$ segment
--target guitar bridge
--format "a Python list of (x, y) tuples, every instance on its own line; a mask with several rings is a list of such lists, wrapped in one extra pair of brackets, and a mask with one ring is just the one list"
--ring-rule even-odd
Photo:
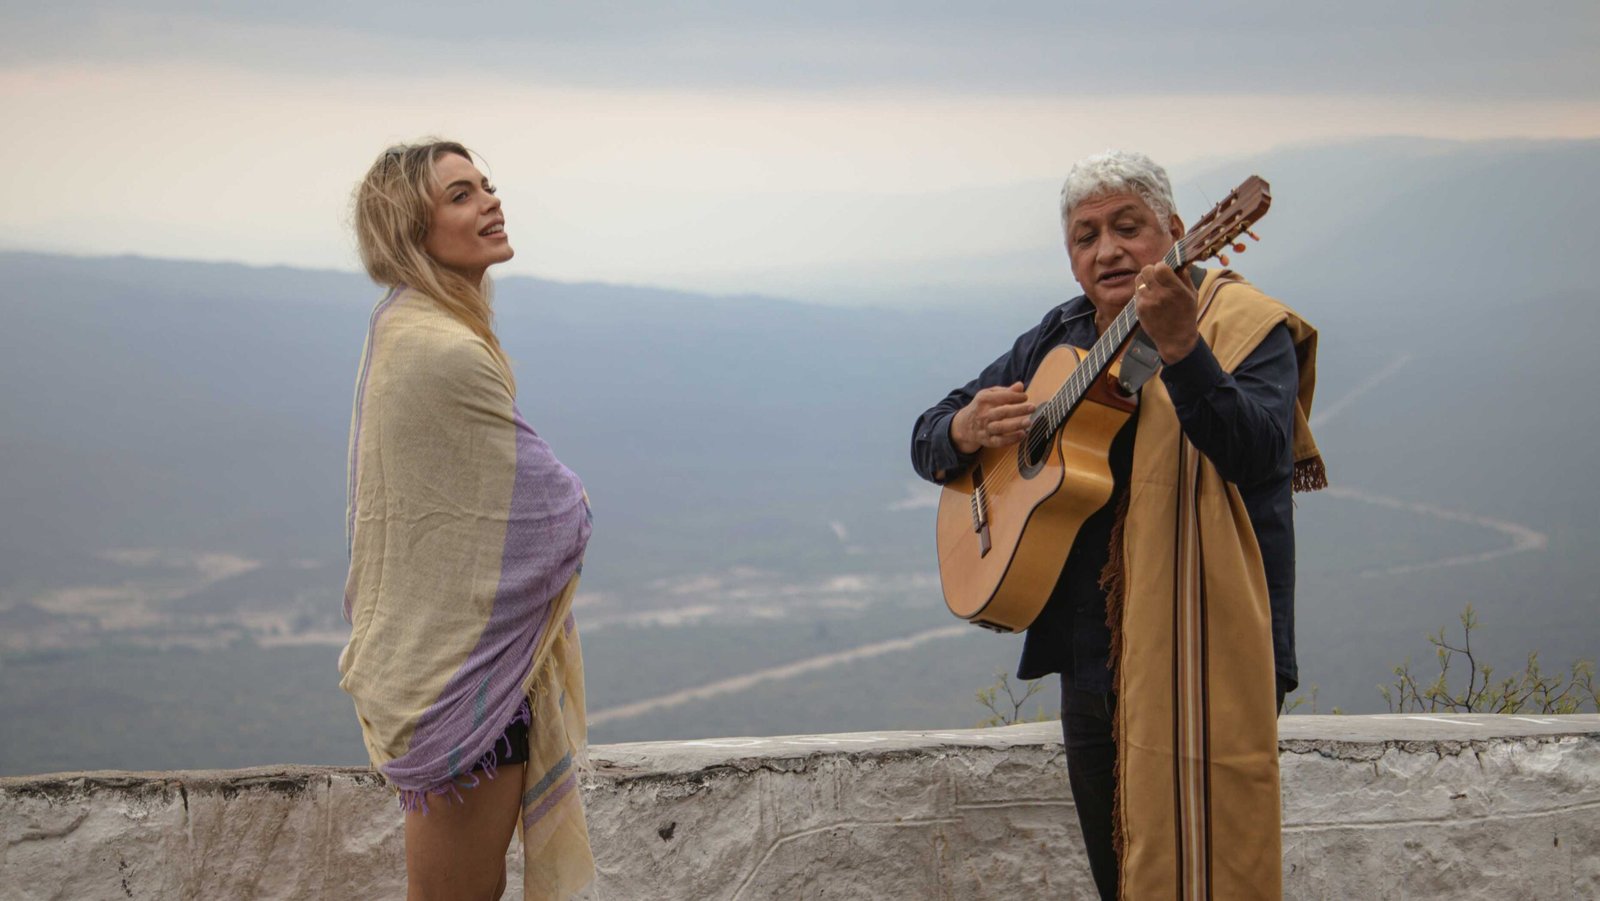
[(971, 501), (974, 531), (979, 535), (980, 559), (988, 554), (992, 546), (987, 517), (987, 496), (983, 481), (983, 474), (981, 466), (975, 464), (972, 471), (972, 476), (974, 488)]

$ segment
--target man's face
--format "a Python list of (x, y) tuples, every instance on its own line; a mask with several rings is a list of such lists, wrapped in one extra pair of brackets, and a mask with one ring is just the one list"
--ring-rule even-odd
[(1073, 274), (1098, 312), (1107, 315), (1117, 314), (1133, 296), (1136, 276), (1144, 266), (1159, 262), (1183, 232), (1181, 222), (1175, 214), (1167, 223), (1160, 223), (1157, 216), (1136, 194), (1112, 193), (1082, 201), (1072, 210), (1066, 231), (1066, 242)]

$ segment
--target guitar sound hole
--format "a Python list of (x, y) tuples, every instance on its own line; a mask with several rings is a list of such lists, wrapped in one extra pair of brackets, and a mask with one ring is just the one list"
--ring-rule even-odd
[(1019, 471), (1023, 477), (1030, 478), (1038, 472), (1044, 460), (1048, 455), (1051, 443), (1051, 430), (1045, 418), (1040, 418), (1033, 423), (1025, 439), (1019, 446)]

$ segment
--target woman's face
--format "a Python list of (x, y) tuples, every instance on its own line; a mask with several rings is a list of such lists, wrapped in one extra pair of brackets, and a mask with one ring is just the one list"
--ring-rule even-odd
[(514, 254), (505, 231), (501, 204), (488, 181), (471, 161), (454, 153), (440, 155), (434, 165), (436, 187), (432, 202), (431, 219), (422, 248), (439, 265), (463, 276), (473, 283), (478, 283), (489, 266), (511, 259)]

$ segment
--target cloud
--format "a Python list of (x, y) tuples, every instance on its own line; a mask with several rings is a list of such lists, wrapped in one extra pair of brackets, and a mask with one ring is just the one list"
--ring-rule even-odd
[(0, 147), (0, 168), (20, 174), (0, 212), (0, 248), (355, 269), (348, 219), (349, 190), (379, 147), (433, 133), (462, 139), (486, 154), (500, 183), (518, 256), (499, 274), (646, 284), (705, 292), (761, 291), (838, 304), (969, 296), (972, 286), (1070, 291), (1054, 219), (1054, 186), (1071, 160), (1112, 145), (1142, 149), (1173, 168), (1198, 158), (1225, 159), (1290, 144), (1400, 133), (1450, 139), (1590, 137), (1600, 133), (1600, 36), (1587, 5), (1545, 4), (1513, 14), (1467, 3), (1415, 12), (1364, 2), (1321, 13), (1223, 4), (1196, 20), (1185, 5), (1114, 5), (1085, 18), (1059, 3), (1023, 2), (990, 8), (948, 3), (702, 3), (480, 4), (451, 8), (370, 2), (218, 5), (191, 0), (63, 0), (0, 12), (0, 119), (27, 124), (29, 140)]
[(1600, 130), (1600, 105), (1258, 95), (1074, 99), (851, 92), (802, 97), (674, 91), (631, 92), (474, 84), (472, 78), (421, 73), (323, 78), (296, 71), (274, 74), (168, 63), (153, 67), (51, 67), (0, 73), (0, 119), (28, 123), (30, 140), (0, 146), (0, 168), (20, 174), (0, 212), (0, 247), (354, 269), (356, 261), (348, 225), (348, 194), (368, 162), (386, 144), (435, 132), (462, 139), (486, 154), (501, 189), (517, 256), (500, 274), (655, 285), (710, 292), (761, 291), (837, 303), (880, 299), (885, 285), (906, 288), (925, 300), (931, 286), (986, 284), (1069, 287), (1055, 220), (1054, 189), (1070, 160), (1111, 145), (1140, 148), (1171, 166), (1196, 156), (1231, 157), (1291, 142), (1409, 131), (1452, 138), (1568, 136)]
[(356, 0), (339, 3), (208, 4), (193, 0), (64, 0), (9, 10), (0, 21), (0, 59), (25, 64), (60, 61), (221, 63), (264, 70), (326, 73), (397, 72), (415, 68), (548, 85), (636, 89), (827, 91), (851, 88), (927, 89), (976, 94), (1012, 93), (1084, 96), (1163, 94), (1203, 95), (1240, 90), (1316, 94), (1385, 92), (1391, 95), (1595, 98), (1600, 92), (1600, 18), (1589, 1), (1504, 4), (1461, 2), (1413, 7), (1368, 0), (1318, 6), (1211, 3), (1198, 18), (1192, 6), (1172, 0), (1083, 8), (1046, 0), (1021, 0), (1001, 6), (932, 2), (814, 2), (525, 4), (502, 0), (454, 7), (446, 16), (436, 6)]
[(934, 509), (938, 507), (941, 490), (939, 486), (918, 480), (907, 483), (907, 496), (890, 504), (888, 510), (895, 511)]

